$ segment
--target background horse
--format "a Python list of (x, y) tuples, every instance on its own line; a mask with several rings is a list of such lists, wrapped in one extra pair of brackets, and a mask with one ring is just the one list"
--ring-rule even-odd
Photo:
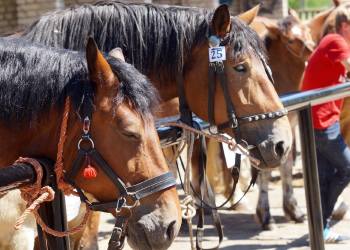
[[(23, 40), (1, 39), (0, 45), (0, 141), (4, 144), (0, 149), (0, 166), (9, 166), (20, 156), (27, 157), (44, 157), (55, 160), (57, 153), (57, 146), (60, 135), (60, 126), (63, 113), (63, 105), (65, 111), (70, 110), (63, 153), (65, 171), (69, 171), (77, 153), (77, 147), (82, 131), (81, 118), (91, 111), (91, 135), (95, 146), (115, 174), (126, 183), (133, 185), (167, 172), (168, 168), (161, 151), (151, 112), (158, 98), (154, 89), (144, 77), (131, 66), (111, 57), (104, 58), (93, 41), (89, 40), (86, 51), (87, 65), (83, 53), (66, 51), (26, 44)], [(129, 244), (138, 249), (167, 249), (179, 231), (181, 216), (177, 193), (174, 186), (146, 197), (140, 201), (140, 205), (135, 207), (128, 223), (127, 233)], [(91, 194), (99, 201), (110, 201), (117, 198), (120, 191), (97, 163), (93, 163), (98, 175), (93, 179), (84, 178), (80, 170), (75, 179), (76, 186)], [(10, 232), (1, 231), (2, 244), (10, 244), (13, 240), (12, 226), (5, 229)], [(17, 242), (17, 249), (33, 249), (33, 239), (22, 239), (22, 242)], [(3, 221), (9, 218), (3, 214), (9, 212), (1, 205), (1, 225), (8, 225)], [(72, 100), (71, 105), (66, 99)]]

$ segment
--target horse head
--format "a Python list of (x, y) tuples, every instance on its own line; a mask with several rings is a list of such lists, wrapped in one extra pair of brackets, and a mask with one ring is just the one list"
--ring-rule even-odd
[[(212, 42), (208, 40), (193, 50), (190, 67), (192, 71), (188, 73), (186, 81), (192, 84), (185, 84), (186, 94), (189, 103), (191, 109), (201, 117), (217, 125), (230, 123), (228, 116), (234, 115), (237, 119), (238, 123), (231, 122), (231, 128), (237, 129), (224, 129), (227, 133), (246, 139), (247, 143), (257, 147), (252, 151), (253, 155), (262, 160), (261, 168), (276, 167), (284, 160), (291, 146), (291, 130), (287, 117), (283, 117), (282, 113), (283, 107), (274, 88), (271, 73), (266, 61), (263, 46), (257, 34), (238, 18), (230, 18), (227, 6), (222, 5), (215, 10), (210, 23), (209, 36), (218, 40), (218, 45), (225, 47), (226, 59), (219, 67), (224, 73), (214, 79), (216, 87), (210, 87), (212, 84), (207, 72), (214, 66), (208, 62), (208, 50)], [(214, 95), (211, 105), (208, 96)], [(221, 81), (227, 82), (227, 87), (223, 87)], [(202, 79), (198, 80), (198, 75), (203, 75)], [(212, 105), (213, 115), (209, 113)], [(228, 105), (231, 101), (233, 105)]]
[(305, 65), (314, 48), (314, 43), (308, 26), (301, 22), (295, 11), (290, 9), (288, 16), (280, 20), (276, 20), (260, 17), (253, 22), (253, 29), (259, 32), (260, 37), (264, 40), (266, 49), (267, 49), (269, 61), (275, 81), (275, 87), (278, 94), (282, 94), (299, 90), (301, 80), (305, 67)]
[[(132, 246), (139, 249), (168, 249), (178, 232), (181, 222), (181, 212), (177, 193), (175, 187), (175, 179), (171, 177), (161, 149), (153, 118), (152, 111), (157, 99), (157, 93), (147, 79), (132, 66), (118, 59), (118, 55), (104, 57), (91, 38), (86, 46), (86, 60), (83, 53), (60, 50), (27, 44), (22, 41), (2, 39), (0, 45), (1, 49), (0, 66), (2, 88), (0, 114), (0, 137), (8, 142), (7, 146), (0, 149), (0, 165), (9, 163), (20, 156), (29, 157), (44, 157), (57, 160), (56, 165), (58, 171), (58, 162), (63, 165), (64, 180), (77, 189), (81, 197), (88, 191), (98, 202), (92, 203), (82, 199), (91, 209), (115, 213), (119, 221), (122, 217), (128, 221), (127, 228), (123, 227)], [(27, 112), (21, 113), (21, 107), (27, 107)]]

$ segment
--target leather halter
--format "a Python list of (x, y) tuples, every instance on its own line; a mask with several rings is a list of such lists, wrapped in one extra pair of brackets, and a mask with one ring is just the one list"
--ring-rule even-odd
[[(116, 223), (110, 240), (108, 249), (122, 249), (124, 244), (126, 229), (127, 225), (127, 221), (131, 214), (130, 210), (139, 204), (139, 200), (165, 189), (172, 187), (176, 185), (176, 181), (171, 172), (167, 172), (163, 174), (128, 187), (115, 172), (111, 166), (106, 162), (96, 148), (90, 133), (90, 127), (92, 115), (92, 111), (91, 100), (85, 100), (89, 98), (84, 98), (80, 111), (83, 111), (84, 118), (83, 125), (83, 132), (77, 146), (78, 148), (78, 153), (71, 169), (65, 174), (65, 181), (72, 185), (77, 191), (80, 197), (81, 201), (85, 203), (92, 210), (96, 211), (109, 212), (114, 209), (116, 216)], [(89, 157), (93, 161), (95, 166), (100, 168), (112, 182), (119, 191), (119, 195), (117, 199), (109, 202), (90, 202), (80, 187), (77, 186), (74, 179), (82, 168), (84, 163), (85, 157)], [(123, 209), (129, 210), (123, 216), (119, 213)], [(130, 199), (133, 203), (130, 205), (126, 204)], [(88, 144), (83, 147), (83, 143)], [(92, 95), (84, 95), (88, 97)]]
[[(230, 97), (226, 74), (223, 62), (217, 62), (213, 63), (209, 63), (208, 82), (208, 118), (211, 125), (215, 124), (214, 119), (214, 100), (216, 85), (216, 78), (219, 79), (225, 100), (228, 119), (228, 121), (217, 126), (218, 131), (228, 127), (233, 129), (237, 143), (247, 143), (241, 138), (240, 127), (241, 124), (253, 122), (261, 120), (274, 119), (285, 116), (288, 113), (286, 109), (282, 109), (274, 112), (262, 113), (241, 117), (237, 117), (231, 97)], [(182, 122), (190, 126), (193, 126), (192, 112), (189, 107), (186, 98), (183, 77), (183, 72), (179, 71), (177, 75), (177, 83), (179, 99), (180, 119)], [(197, 249), (199, 250), (203, 249), (201, 242), (204, 228), (203, 205), (205, 203), (202, 196), (204, 189), (206, 178), (200, 178), (201, 195), (199, 197), (201, 204), (197, 228)], [(211, 250), (219, 248), (223, 238), (223, 233), (220, 220), (216, 210), (217, 208), (214, 201), (214, 206), (210, 205), (207, 207), (212, 208), (212, 217), (219, 237), (219, 241), (217, 246), (210, 249)], [(232, 192), (233, 195), (239, 176), (240, 155), (236, 154), (237, 165), (233, 170), (237, 172), (232, 173), (234, 181)], [(258, 54), (269, 80), (273, 83), (272, 73), (265, 60), (261, 54)], [(229, 35), (219, 41), (218, 45), (225, 46), (230, 40)], [(205, 145), (204, 140), (201, 139), (201, 158), (203, 158), (205, 154)], [(201, 159), (200, 162), (200, 170), (205, 172), (205, 160)], [(250, 186), (255, 183), (257, 173), (255, 170)], [(214, 195), (208, 190), (208, 196)], [(225, 201), (222, 206), (226, 203)], [(246, 192), (250, 189), (248, 188)]]

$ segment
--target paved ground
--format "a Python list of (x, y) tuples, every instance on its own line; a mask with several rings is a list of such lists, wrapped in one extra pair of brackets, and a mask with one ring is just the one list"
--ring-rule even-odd
[[(261, 231), (258, 225), (255, 223), (252, 211), (239, 212), (231, 211), (221, 211), (220, 214), (224, 228), (225, 237), (220, 249), (227, 250), (268, 250), (272, 249), (279, 250), (287, 249), (296, 250), (304, 250), (309, 249), (308, 244), (308, 227), (307, 222), (301, 224), (297, 224), (288, 221), (284, 218), (281, 206), (282, 202), (282, 196), (280, 183), (275, 183), (271, 185), (271, 190), (269, 194), (270, 198), (271, 211), (276, 221), (277, 228), (273, 231)], [(99, 240), (100, 249), (107, 249), (108, 240), (114, 223), (112, 218), (105, 214), (101, 223), (101, 230)], [(183, 249), (181, 250), (190, 249), (189, 239), (187, 234), (181, 233), (174, 242), (170, 249), (174, 250)], [(301, 180), (295, 182), (295, 193), (301, 207), (306, 213), (305, 196), (302, 186)], [(350, 235), (350, 219), (346, 219), (335, 224), (333, 229), (342, 234)], [(338, 244), (326, 245), (326, 250), (350, 250), (350, 241), (343, 244)], [(256, 202), (257, 192), (252, 190), (247, 196), (250, 203), (254, 207)], [(214, 231), (209, 226), (207, 233), (212, 236), (207, 237), (208, 242), (204, 243), (209, 247), (211, 242), (215, 242)], [(350, 187), (345, 192), (345, 198), (350, 204)], [(131, 250), (127, 245), (124, 249)]]
[[(282, 206), (282, 196), (280, 183), (273, 183), (269, 191), (271, 211), (276, 221), (276, 229), (272, 231), (261, 231), (259, 227), (255, 222), (252, 210), (243, 212), (227, 211), (221, 211), (220, 214), (224, 228), (225, 237), (220, 249), (229, 250), (250, 250), (261, 249), (265, 250), (276, 249), (280, 250), (284, 249), (299, 250), (309, 249), (308, 242), (308, 227), (307, 222), (300, 224), (296, 224), (285, 219), (283, 215)], [(101, 223), (101, 230), (99, 238), (99, 245), (100, 249), (107, 249), (107, 245), (111, 230), (113, 226), (113, 218), (106, 214)], [(183, 249), (190, 249), (189, 239), (187, 235), (181, 232), (170, 249), (174, 250)], [(334, 225), (334, 230), (345, 235), (350, 235), (350, 217), (348, 213), (346, 218)], [(305, 196), (301, 181), (296, 181), (295, 193), (301, 208), (306, 212), (305, 200)], [(346, 250), (350, 249), (350, 241), (343, 244), (338, 244), (326, 245), (326, 250)], [(207, 234), (210, 236), (206, 238), (209, 241), (205, 243), (209, 248), (211, 243), (216, 241), (214, 229), (208, 226)], [(257, 192), (252, 190), (247, 196), (250, 204), (254, 207), (256, 202)], [(345, 192), (345, 199), (350, 202), (350, 187)], [(130, 249), (127, 245), (124, 249)]]

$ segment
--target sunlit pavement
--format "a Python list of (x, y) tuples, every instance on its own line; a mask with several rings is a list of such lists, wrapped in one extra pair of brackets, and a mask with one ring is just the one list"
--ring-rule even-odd
[[(304, 223), (298, 224), (286, 220), (283, 215), (282, 204), (282, 190), (280, 182), (270, 184), (270, 192), (269, 192), (271, 212), (276, 221), (276, 229), (273, 231), (261, 231), (259, 225), (256, 224), (253, 213), (257, 199), (257, 190), (247, 193), (247, 199), (251, 207), (251, 211), (240, 212), (230, 211), (220, 211), (221, 220), (223, 224), (225, 237), (220, 249), (229, 250), (250, 250), (261, 249), (265, 250), (276, 249), (280, 250), (284, 249), (299, 250), (309, 249), (308, 242), (308, 225), (306, 220)], [(107, 249), (108, 242), (114, 221), (110, 215), (103, 214), (100, 228), (99, 245), (100, 249)], [(176, 250), (181, 249), (181, 250), (190, 249), (190, 241), (187, 233), (180, 233), (173, 244), (170, 249)], [(345, 219), (336, 223), (333, 227), (334, 231), (341, 234), (350, 236), (350, 217), (348, 212)], [(302, 187), (302, 179), (295, 181), (295, 193), (302, 211), (306, 212), (305, 197), (304, 189)], [(217, 239), (213, 227), (208, 226), (206, 241), (203, 246), (207, 248), (214, 245)], [(326, 250), (350, 250), (350, 241), (343, 244), (334, 244), (326, 245)], [(344, 193), (344, 200), (350, 202), (350, 187)], [(131, 249), (126, 245), (125, 250)]]

